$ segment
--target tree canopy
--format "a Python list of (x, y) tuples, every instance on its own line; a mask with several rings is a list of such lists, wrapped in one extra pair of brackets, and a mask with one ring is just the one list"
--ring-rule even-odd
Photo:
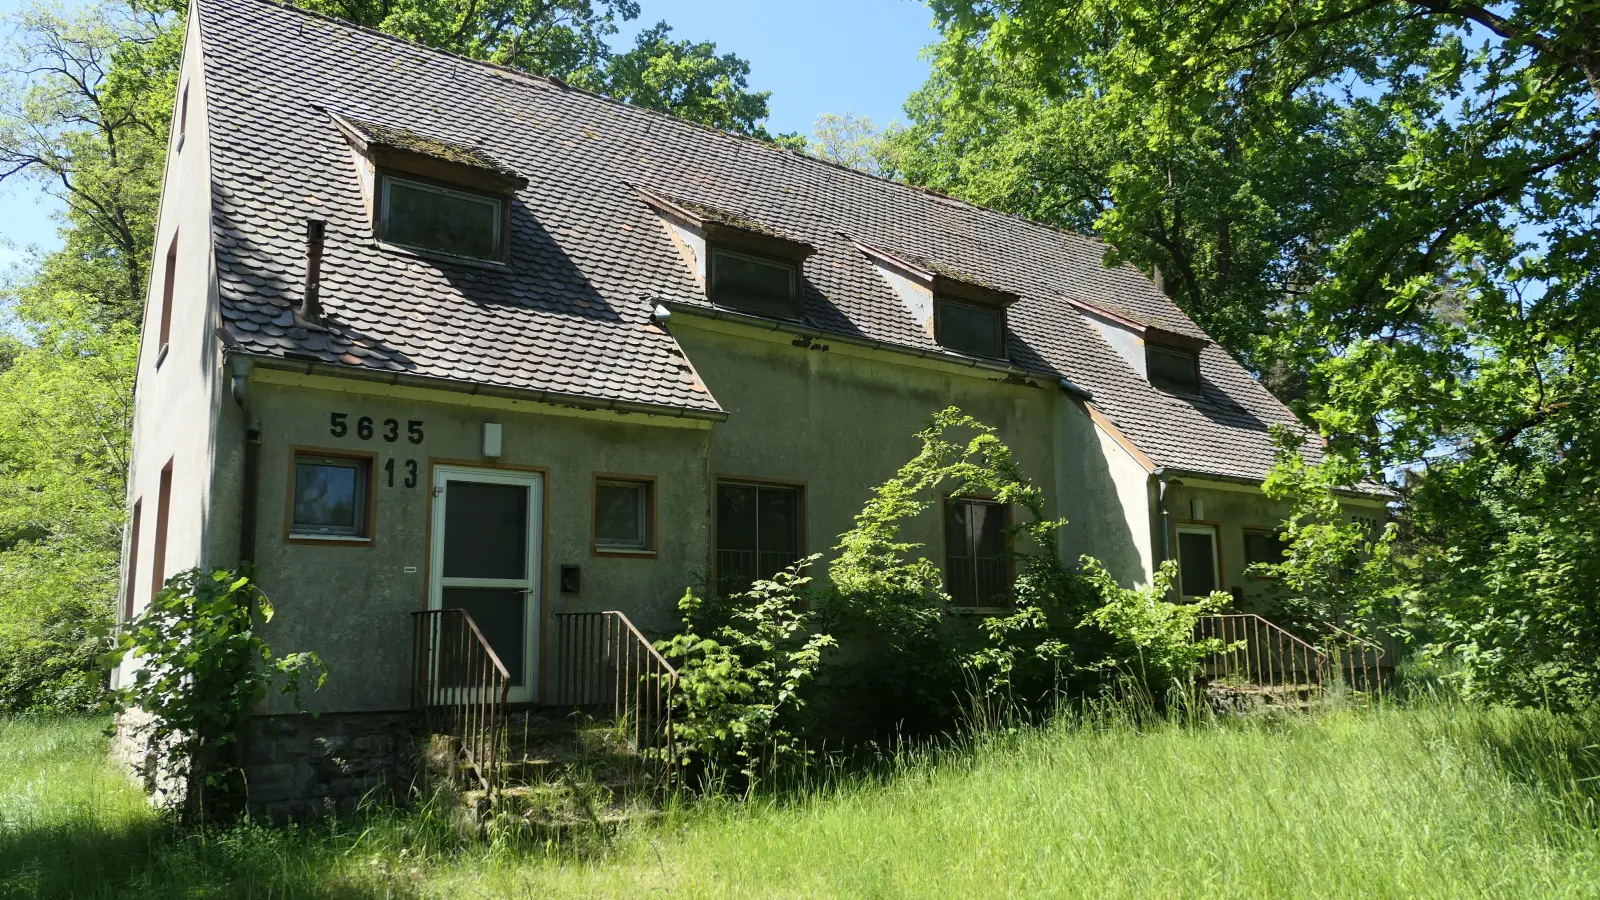
[[(1600, 637), (1586, 549), (1594, 541), (1595, 463), (1600, 434), (1594, 413), (1600, 333), (1595, 190), (1600, 174), (1600, 34), (1596, 3), (1530, 0), (1488, 7), (1448, 0), (1269, 0), (1250, 4), (1135, 0), (933, 0), (943, 31), (931, 79), (907, 106), (913, 122), (890, 139), (889, 156), (899, 176), (1055, 224), (1093, 230), (1155, 277), (1178, 303), (1370, 474), (1404, 475), (1415, 617), (1446, 647), (1515, 670), (1519, 693), (1589, 682)], [(1543, 670), (1516, 661), (1509, 648), (1534, 634), (1516, 622), (1537, 618)]]

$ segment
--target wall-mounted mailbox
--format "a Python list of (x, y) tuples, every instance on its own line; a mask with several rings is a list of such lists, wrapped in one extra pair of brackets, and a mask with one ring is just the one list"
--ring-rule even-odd
[(559, 580), (561, 592), (575, 594), (580, 593), (581, 581), (581, 570), (579, 565), (573, 564), (562, 564), (559, 570)]

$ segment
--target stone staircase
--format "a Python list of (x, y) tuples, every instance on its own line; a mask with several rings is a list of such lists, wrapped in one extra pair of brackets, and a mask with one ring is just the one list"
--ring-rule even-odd
[(559, 837), (589, 830), (611, 833), (627, 823), (656, 818), (666, 788), (660, 763), (635, 750), (629, 733), (613, 721), (597, 720), (575, 712), (567, 716), (550, 709), (515, 711), (506, 716), (502, 755), (496, 767), (499, 777), (493, 792), (474, 785), (459, 795), (464, 822), (483, 828), (515, 828), (539, 837)]

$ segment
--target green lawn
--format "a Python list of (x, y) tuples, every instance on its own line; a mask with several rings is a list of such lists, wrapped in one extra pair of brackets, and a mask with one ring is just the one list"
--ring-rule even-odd
[(58, 897), (391, 897), (938, 897), (1021, 896), (1106, 897), (1499, 897), (1600, 895), (1600, 781), (1600, 726), (1541, 714), (1432, 706), (1332, 713), (1309, 719), (1148, 727), (1075, 721), (986, 741), (974, 751), (904, 759), (874, 783), (860, 779), (783, 802), (705, 804), (671, 813), (666, 821), (581, 850), (461, 841), (433, 816), (391, 813), (300, 830), (247, 827), (180, 838), (145, 809), (137, 792), (106, 767), (100, 722), (0, 722), (0, 895)]

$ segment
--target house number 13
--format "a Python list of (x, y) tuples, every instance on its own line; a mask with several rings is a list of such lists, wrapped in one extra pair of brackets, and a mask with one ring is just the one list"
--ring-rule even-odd
[[(405, 474), (403, 480), (403, 486), (407, 488), (416, 488), (418, 476), (418, 462), (414, 459), (406, 459), (404, 463)], [(396, 459), (392, 457), (385, 462), (385, 469), (388, 487), (395, 487), (395, 481)]]

